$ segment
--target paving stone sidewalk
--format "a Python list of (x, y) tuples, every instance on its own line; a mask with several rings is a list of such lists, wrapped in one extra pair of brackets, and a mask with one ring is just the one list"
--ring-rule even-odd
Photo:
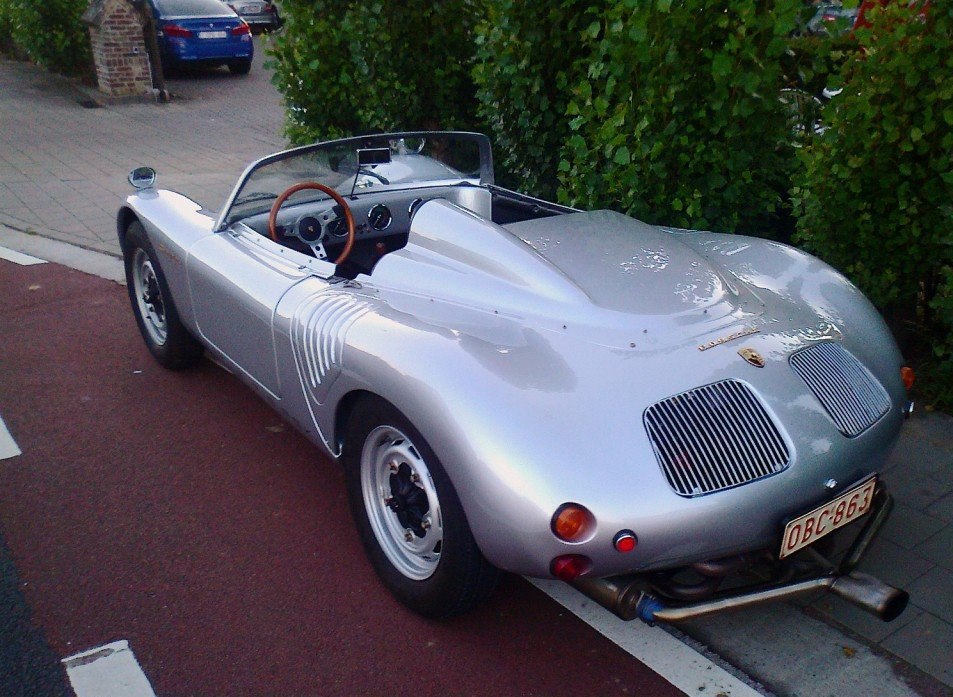
[[(283, 103), (261, 66), (263, 37), (258, 37), (256, 65), (248, 77), (234, 77), (224, 71), (209, 71), (170, 81), (171, 90), (183, 97), (167, 105), (135, 104), (88, 108), (79, 104), (85, 97), (71, 83), (28, 64), (0, 59), (0, 225), (117, 255), (115, 213), (120, 202), (130, 191), (125, 174), (138, 165), (155, 166), (161, 187), (180, 191), (213, 210), (222, 204), (239, 174), (250, 161), (283, 147)], [(911, 592), (911, 607), (894, 623), (884, 624), (828, 594), (808, 604), (808, 611), (838, 623), (953, 690), (953, 417), (920, 413), (909, 421), (883, 475), (898, 503), (888, 526), (861, 568)]]
[(114, 218), (121, 200), (132, 191), (125, 177), (136, 166), (148, 165), (158, 170), (160, 186), (187, 194), (213, 211), (222, 205), (240, 173), (251, 161), (282, 148), (283, 104), (262, 66), (264, 35), (256, 38), (256, 62), (248, 76), (234, 76), (224, 70), (207, 70), (169, 80), (169, 89), (180, 98), (163, 105), (145, 103), (89, 108), (80, 105), (90, 99), (69, 81), (25, 63), (0, 59), (0, 224), (25, 232), (32, 232), (111, 254), (119, 255)]

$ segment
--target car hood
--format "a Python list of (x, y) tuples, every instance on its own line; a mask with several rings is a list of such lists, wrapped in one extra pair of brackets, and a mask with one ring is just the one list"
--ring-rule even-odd
[[(710, 333), (752, 323), (764, 313), (764, 301), (747, 285), (719, 268), (673, 234), (612, 211), (575, 213), (499, 226), (443, 200), (432, 200), (417, 210), (407, 247), (382, 258), (368, 282), (378, 286), (388, 299), (416, 315), (435, 313), (437, 304), (449, 303), (451, 316), (470, 309), (516, 319), (521, 323), (559, 330), (564, 324), (587, 328), (587, 336), (593, 341), (610, 346), (629, 345), (635, 332), (652, 335), (663, 343), (701, 341)], [(420, 305), (411, 301), (410, 296), (425, 300)]]

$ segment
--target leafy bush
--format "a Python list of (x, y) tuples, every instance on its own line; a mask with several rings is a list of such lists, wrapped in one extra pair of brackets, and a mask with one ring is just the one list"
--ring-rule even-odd
[(782, 58), (782, 69), (786, 86), (803, 89), (813, 95), (819, 95), (825, 87), (837, 87), (840, 83), (839, 75), (843, 65), (858, 49), (856, 38), (851, 34), (838, 37), (814, 36), (798, 36), (789, 38), (787, 50)]
[(796, 0), (762, 3), (751, 0), (723, 0), (714, 4), (701, 0), (652, 0), (624, 0), (614, 4), (583, 30), (593, 45), (585, 76), (572, 87), (572, 98), (567, 108), (572, 134), (559, 166), (560, 198), (565, 203), (587, 207), (612, 207), (654, 223), (758, 232), (780, 211), (794, 163), (785, 113), (777, 96), (784, 83), (781, 62), (801, 4)]
[(936, 319), (934, 334), (927, 343), (932, 347), (931, 355), (925, 358), (922, 364), (920, 385), (928, 402), (953, 414), (953, 267), (947, 266), (943, 271), (936, 296), (931, 303), (930, 309)]
[(543, 198), (556, 198), (557, 168), (561, 151), (570, 134), (566, 111), (571, 98), (570, 87), (585, 78), (587, 65), (585, 58), (591, 39), (583, 32), (609, 4), (580, 0), (564, 0), (542, 6), (517, 0), (497, 0), (488, 3), (486, 19), (477, 26), (477, 62), (474, 72), (480, 116), (492, 132), (498, 179), (507, 185)]
[(91, 48), (87, 27), (80, 19), (88, 4), (74, 0), (0, 0), (0, 33), (8, 31), (13, 43), (35, 62), (59, 73), (88, 76), (93, 73)]
[(825, 108), (823, 118), (830, 128), (801, 153), (805, 169), (797, 178), (798, 241), (846, 273), (884, 310), (906, 348), (911, 348), (910, 328), (933, 336), (930, 342), (950, 357), (953, 337), (944, 344), (941, 337), (953, 332), (953, 306), (950, 267), (953, 262), (953, 52), (953, 6), (948, 2), (933, 2), (924, 14), (919, 4), (894, 3), (872, 14), (873, 26), (857, 33), (862, 48), (843, 67), (844, 92)]
[(384, 0), (353, 2), (314, 0), (287, 0), (281, 5), (286, 29), (275, 37), (273, 49), (276, 85), (284, 94), (288, 109), (288, 138), (298, 143), (375, 131), (472, 127), (475, 111), (474, 89), (470, 73), (474, 56), (472, 30), (478, 15), (476, 0), (442, 0), (421, 4), (388, 2)]
[(10, 0), (0, 0), (0, 51), (5, 51), (10, 49), (12, 30), (13, 32), (13, 19), (10, 6)]

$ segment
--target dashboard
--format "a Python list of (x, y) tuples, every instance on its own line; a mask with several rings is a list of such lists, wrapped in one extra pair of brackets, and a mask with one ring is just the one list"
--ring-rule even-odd
[[(349, 258), (365, 259), (372, 267), (376, 257), (405, 245), (414, 214), (424, 202), (436, 198), (443, 198), (489, 218), (491, 210), (491, 194), (486, 188), (469, 185), (454, 185), (411, 188), (376, 192), (363, 191), (344, 197), (354, 219), (355, 227), (355, 246)], [(276, 218), (276, 228), (279, 244), (322, 258), (335, 255), (324, 251), (326, 247), (334, 249), (343, 246), (347, 239), (347, 225), (342, 205), (316, 192), (312, 198), (298, 198), (283, 205)], [(246, 225), (268, 238), (268, 212), (263, 212), (241, 220)]]

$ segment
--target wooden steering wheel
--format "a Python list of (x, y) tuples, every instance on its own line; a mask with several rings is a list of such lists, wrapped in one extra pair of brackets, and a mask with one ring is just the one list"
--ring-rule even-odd
[[(349, 206), (344, 198), (338, 193), (329, 187), (316, 182), (301, 182), (286, 189), (275, 201), (270, 210), (268, 220), (268, 231), (272, 241), (279, 242), (276, 223), (278, 211), (287, 199), (293, 194), (303, 190), (318, 190), (328, 195), (342, 208), (347, 226), (347, 236), (344, 248), (333, 263), (340, 264), (346, 259), (352, 250), (356, 235), (356, 228), (353, 216)], [(319, 240), (318, 245), (324, 247)]]

